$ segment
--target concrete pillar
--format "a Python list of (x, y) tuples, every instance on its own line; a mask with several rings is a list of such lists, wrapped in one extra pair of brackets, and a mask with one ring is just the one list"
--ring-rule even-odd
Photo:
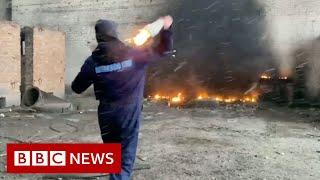
[(20, 26), (14, 23), (5, 21), (1, 21), (0, 24), (0, 62), (1, 66), (0, 71), (0, 97), (4, 97), (6, 100), (6, 106), (16, 105), (20, 105), (20, 93), (21, 71), (21, 65), (20, 30)]

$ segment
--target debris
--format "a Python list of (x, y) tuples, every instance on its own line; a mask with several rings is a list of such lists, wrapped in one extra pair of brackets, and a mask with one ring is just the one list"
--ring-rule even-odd
[(137, 164), (135, 168), (134, 169), (135, 171), (140, 170), (151, 169), (151, 166), (148, 164)]
[(278, 152), (275, 152), (276, 154), (281, 155), (285, 155), (285, 153), (281, 152), (282, 153)]
[(5, 113), (12, 112), (12, 109), (10, 108), (3, 108), (5, 109), (0, 109), (0, 113)]
[(97, 112), (97, 109), (88, 109), (87, 112)]
[(142, 156), (138, 155), (137, 158), (142, 161), (146, 161), (147, 159), (147, 157)]
[(235, 123), (239, 120), (235, 119), (228, 119), (227, 122), (230, 123)]
[(25, 142), (21, 140), (13, 137), (5, 136), (0, 136), (0, 139), (6, 139), (13, 142), (19, 143), (23, 143)]
[(34, 119), (35, 117), (35, 115), (24, 115), (21, 117), (25, 118), (29, 118)]
[(144, 120), (148, 120), (153, 119), (153, 116), (148, 116), (144, 117)]
[(8, 155), (4, 153), (5, 154), (0, 154), (0, 157), (3, 157)]
[(320, 138), (320, 135), (307, 134), (306, 135), (311, 137), (314, 138)]
[[(14, 112), (21, 113), (34, 113), (38, 112), (34, 109), (25, 107), (21, 107), (14, 109)], [(12, 111), (11, 109), (10, 113)]]
[(0, 116), (2, 118), (6, 117), (5, 114), (1, 113)]
[(49, 127), (49, 129), (55, 132), (60, 133), (68, 132), (69, 133), (74, 133), (79, 131), (77, 130), (79, 130), (77, 126), (69, 123), (64, 123), (66, 124), (51, 124)]
[(40, 118), (48, 119), (49, 120), (54, 118), (48, 115), (43, 114), (39, 113), (41, 114), (36, 114), (35, 117)]
[(69, 118), (65, 118), (65, 120), (77, 123), (77, 122), (81, 121), (79, 119)]

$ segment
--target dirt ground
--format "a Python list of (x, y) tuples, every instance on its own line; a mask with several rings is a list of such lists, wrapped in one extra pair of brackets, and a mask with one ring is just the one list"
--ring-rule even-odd
[[(312, 109), (297, 110), (272, 106), (249, 107), (239, 106), (230, 107), (219, 106), (214, 109), (181, 109), (169, 108), (164, 105), (146, 102), (144, 109), (144, 118), (142, 122), (139, 147), (134, 176), (135, 180), (148, 180), (159, 179), (163, 180), (190, 179), (208, 180), (249, 179), (264, 180), (275, 179), (294, 179), (298, 180), (305, 179), (320, 180), (320, 110)], [(10, 112), (3, 112), (4, 117), (0, 117), (0, 179), (106, 179), (106, 176), (80, 175), (65, 176), (61, 175), (48, 176), (40, 175), (9, 175), (5, 173), (6, 152), (5, 151), (6, 143), (13, 142), (101, 142), (98, 128), (96, 112), (96, 104), (93, 99), (82, 99), (74, 102), (82, 111), (57, 114), (37, 113), (17, 108)], [(81, 101), (86, 102), (85, 107)]]

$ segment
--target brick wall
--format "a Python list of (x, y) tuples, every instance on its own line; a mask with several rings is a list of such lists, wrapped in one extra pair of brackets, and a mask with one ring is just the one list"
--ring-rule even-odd
[(7, 105), (20, 105), (20, 93), (21, 71), (21, 65), (20, 67), (21, 62), (20, 49), (21, 51), (20, 44), (20, 26), (14, 23), (10, 22), (2, 21), (0, 24), (0, 62), (1, 66), (0, 71), (0, 97), (6, 97)]

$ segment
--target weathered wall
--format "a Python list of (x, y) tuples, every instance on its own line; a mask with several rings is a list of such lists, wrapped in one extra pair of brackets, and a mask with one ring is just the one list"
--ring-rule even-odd
[(11, 20), (11, 0), (0, 0), (0, 20)]
[(42, 90), (48, 92), (52, 92), (59, 97), (64, 98), (65, 86), (65, 34), (61, 32), (55, 31), (45, 30), (47, 29), (34, 28), (33, 33), (33, 76), (34, 86), (38, 87)]
[(6, 1), (4, 0), (0, 0), (0, 20), (4, 20), (6, 16)]
[(52, 93), (56, 96), (64, 98), (65, 90), (65, 47), (65, 33), (57, 31), (53, 31), (36, 27), (35, 28), (25, 27), (22, 31), (22, 38), (24, 51), (22, 58), (22, 93), (31, 86), (35, 86), (39, 88), (43, 91)]
[(79, 70), (86, 57), (91, 54), (91, 48), (95, 45), (94, 29), (94, 25), (97, 20), (102, 18), (114, 20), (119, 23), (119, 30), (123, 38), (129, 37), (130, 33), (134, 31), (140, 26), (146, 22), (149, 22), (155, 19), (159, 14), (163, 14), (174, 1), (170, 0), (97, 0), (93, 1), (89, 0), (12, 0), (13, 12), (13, 21), (20, 23), (23, 26), (41, 26), (66, 32), (67, 42), (66, 41), (67, 51), (66, 76), (66, 83), (69, 84)]
[(20, 26), (11, 22), (2, 21), (0, 24), (0, 62), (1, 66), (0, 71), (0, 97), (6, 97), (6, 102), (8, 106), (13, 105), (20, 105), (20, 85), (21, 77), (20, 66), (21, 62), (20, 49)]

